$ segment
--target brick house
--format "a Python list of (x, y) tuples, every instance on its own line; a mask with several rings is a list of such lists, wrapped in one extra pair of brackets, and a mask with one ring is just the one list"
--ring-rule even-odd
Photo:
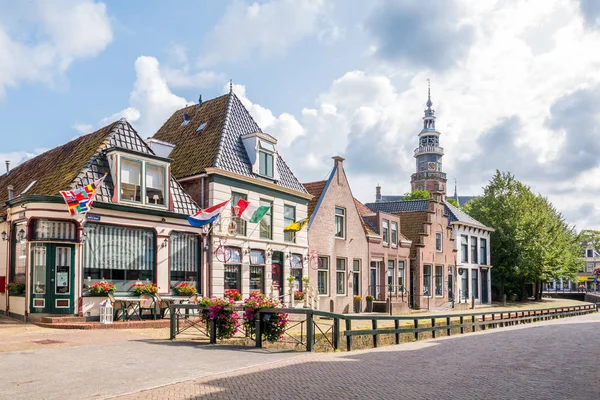
[(366, 294), (368, 289), (368, 279), (366, 271), (368, 252), (368, 246), (361, 218), (357, 209), (343, 166), (343, 158), (335, 156), (334, 166), (327, 180), (317, 182), (305, 183), (304, 187), (313, 197), (308, 206), (309, 221), (308, 226), (308, 234), (312, 258), (315, 262), (310, 262), (309, 275), (311, 282), (316, 282), (319, 295), (319, 310), (345, 313), (352, 312), (353, 296)]
[(411, 242), (410, 255), (409, 286), (409, 307), (418, 309), (437, 308), (451, 300), (454, 292), (454, 272), (456, 264), (456, 252), (452, 230), (440, 193), (435, 193), (429, 200), (416, 200), (366, 203), (367, 207), (374, 212), (383, 212), (400, 215), (400, 230)]
[(392, 313), (402, 313), (408, 311), (408, 271), (411, 241), (400, 232), (400, 214), (392, 214), (380, 211), (373, 211), (359, 201), (355, 199), (357, 209), (361, 215), (368, 244), (369, 284), (368, 289), (365, 293), (372, 295), (374, 299), (374, 311), (390, 311), (385, 308), (387, 298), (392, 304)]
[[(152, 140), (164, 141), (176, 145), (171, 154), (173, 175), (202, 209), (229, 200), (233, 209), (222, 214), (210, 232), (206, 232), (202, 273), (203, 278), (202, 294), (210, 296), (222, 296), (227, 289), (239, 289), (244, 297), (254, 291), (283, 296), (283, 300), (290, 302), (288, 277), (293, 276), (295, 289), (302, 290), (302, 277), (307, 277), (308, 239), (306, 230), (296, 233), (284, 232), (284, 227), (296, 221), (306, 218), (308, 201), (311, 197), (291, 171), (277, 149), (277, 139), (261, 130), (237, 96), (231, 90), (228, 94), (176, 111), (155, 134)], [(247, 222), (233, 215), (233, 210), (240, 197), (256, 205), (268, 205), (272, 209), (257, 223)]]

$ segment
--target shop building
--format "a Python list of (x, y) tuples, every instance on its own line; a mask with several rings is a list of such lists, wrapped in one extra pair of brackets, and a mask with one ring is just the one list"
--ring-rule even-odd
[[(203, 295), (222, 296), (227, 289), (238, 289), (244, 297), (254, 291), (280, 296), (286, 302), (290, 302), (288, 277), (293, 277), (294, 290), (304, 290), (303, 278), (308, 276), (308, 239), (306, 230), (298, 232), (284, 232), (284, 227), (307, 217), (307, 207), (310, 196), (292, 172), (279, 152), (277, 139), (261, 130), (237, 96), (231, 90), (228, 94), (184, 108), (175, 112), (154, 135), (153, 140), (164, 141), (176, 145), (171, 154), (173, 174), (184, 188), (203, 209), (230, 200), (231, 209), (222, 214), (216, 223), (205, 231), (208, 239), (206, 248), (207, 254), (202, 267), (203, 275), (207, 277), (202, 288)], [(272, 208), (258, 223), (248, 222), (234, 216), (234, 209), (241, 198), (256, 206), (265, 205)]]
[[(123, 119), (90, 134), (82, 136), (29, 160), (0, 176), (0, 233), (0, 313), (24, 320), (34, 319), (42, 315), (69, 314), (93, 318), (99, 315), (99, 303), (107, 297), (92, 297), (87, 290), (93, 283), (104, 280), (114, 283), (118, 293), (126, 293), (135, 282), (157, 283), (160, 293), (167, 294), (177, 282), (185, 281), (200, 286), (201, 245), (199, 231), (188, 224), (187, 217), (197, 211), (197, 205), (171, 176), (171, 162), (167, 152), (173, 146), (145, 143), (128, 122)], [(97, 192), (93, 207), (88, 213), (71, 215), (59, 191), (80, 189), (106, 175)], [(17, 281), (25, 286), (24, 291), (9, 293), (6, 285)]]

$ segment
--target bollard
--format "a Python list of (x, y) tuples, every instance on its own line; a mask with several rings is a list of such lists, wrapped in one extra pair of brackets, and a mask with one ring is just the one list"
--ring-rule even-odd
[[(347, 351), (351, 351), (352, 349), (352, 336), (348, 335), (347, 337), (346, 335), (346, 349)], [(351, 321), (350, 319), (346, 319), (346, 331), (351, 331)]]
[(262, 348), (262, 333), (261, 314), (259, 309), (255, 316), (255, 343), (257, 348)]
[(503, 296), (503, 306), (506, 306), (507, 304), (507, 296), (505, 293)]
[(471, 309), (474, 309), (475, 305), (475, 299), (473, 295), (471, 298)]
[(210, 321), (210, 344), (216, 344), (217, 341), (216, 336), (217, 338), (216, 329), (216, 320), (213, 318), (211, 318)]
[[(401, 333), (397, 332), (395, 334), (395, 342), (396, 344), (400, 344), (401, 341), (400, 334)], [(397, 331), (400, 328), (400, 322), (397, 318), (395, 321), (394, 319), (394, 327)]]

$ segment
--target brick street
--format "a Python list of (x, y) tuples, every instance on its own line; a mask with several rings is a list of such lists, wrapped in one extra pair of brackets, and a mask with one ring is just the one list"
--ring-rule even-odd
[(316, 354), (294, 358), (271, 364), (163, 387), (119, 398), (119, 400), (150, 399), (393, 399), (399, 398), (424, 399), (479, 399), (483, 398), (506, 399), (570, 399), (600, 399), (600, 369), (597, 364), (600, 354), (597, 335), (600, 328), (600, 314), (596, 314), (499, 329), (461, 336), (411, 343), (352, 353)]
[(600, 313), (584, 316), (485, 331), (467, 335), (410, 343), (351, 353), (325, 353), (313, 354), (259, 350), (151, 339), (12, 352), (4, 353), (0, 361), (0, 369), (4, 384), (0, 399), (65, 399), (106, 398), (130, 393), (117, 399), (288, 399), (431, 398), (554, 398), (600, 399), (597, 335), (600, 325)]

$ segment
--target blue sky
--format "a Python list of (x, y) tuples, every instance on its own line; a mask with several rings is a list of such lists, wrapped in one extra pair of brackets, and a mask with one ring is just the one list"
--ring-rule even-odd
[(301, 181), (322, 180), (332, 167), (331, 156), (342, 154), (355, 196), (364, 201), (373, 201), (375, 182), (381, 183), (383, 194), (401, 194), (409, 190), (409, 178), (415, 167), (412, 156), (426, 98), (427, 78), (431, 79), (433, 100), (445, 154), (444, 167), (451, 183), (457, 178), (460, 195), (478, 194), (496, 168), (509, 171), (551, 200), (579, 228), (600, 228), (600, 156), (600, 54), (592, 49), (600, 48), (600, 2), (592, 0), (497, 1), (493, 0), (395, 1), (288, 0), (251, 2), (237, 1), (107, 1), (77, 0), (0, 2), (0, 118), (3, 122), (0, 157), (16, 163), (124, 116), (129, 119), (144, 138), (150, 136), (173, 111), (197, 100), (200, 93), (205, 100), (222, 94), (232, 78), (234, 89), (263, 129), (280, 139), (279, 149)]

